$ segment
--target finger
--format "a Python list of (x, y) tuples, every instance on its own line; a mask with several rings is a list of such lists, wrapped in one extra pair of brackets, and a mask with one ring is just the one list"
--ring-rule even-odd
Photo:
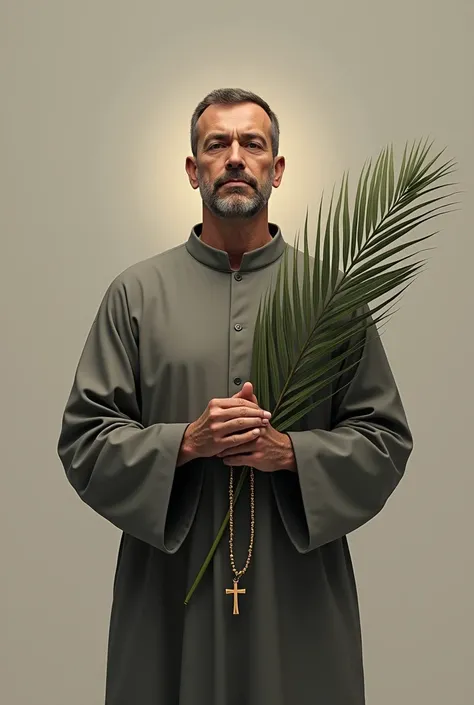
[(258, 400), (255, 394), (248, 395), (244, 395), (240, 392), (238, 392), (230, 398), (235, 399), (245, 399), (258, 406)]
[(233, 433), (226, 436), (221, 436), (219, 441), (220, 449), (219, 453), (231, 449), (240, 449), (249, 443), (256, 440), (260, 435), (261, 431), (257, 428), (254, 428), (249, 431), (238, 433)]
[(247, 398), (234, 396), (229, 398), (218, 398), (213, 400), (215, 406), (226, 409), (233, 408), (245, 407), (254, 408), (259, 408), (257, 404), (253, 401)]
[(248, 381), (243, 382), (241, 389), (238, 391), (246, 393), (250, 390), (251, 393), (253, 390), (253, 386), (251, 382), (247, 380)]
[(255, 440), (265, 428), (266, 420), (258, 416), (254, 418), (243, 418), (236, 420), (217, 423), (213, 424), (213, 431), (215, 435), (223, 444), (221, 450), (236, 446), (240, 446), (250, 441)]
[(258, 400), (254, 392), (252, 383), (248, 383), (246, 382), (242, 388), (237, 394), (239, 397), (248, 399), (257, 404), (258, 406)]
[(244, 428), (252, 425), (260, 425), (263, 420), (265, 419), (269, 422), (271, 418), (271, 413), (261, 409), (246, 407), (235, 407), (219, 411), (220, 412), (213, 415), (213, 421), (223, 424), (227, 424), (230, 429), (229, 433), (238, 428), (239, 427)]
[(257, 416), (268, 415), (270, 413), (254, 404), (250, 402), (249, 404), (244, 406), (242, 405), (229, 406), (221, 410), (221, 414), (224, 414), (230, 418), (236, 418), (240, 416)]
[(224, 457), (234, 455), (241, 455), (248, 452), (249, 453), (254, 452), (257, 448), (256, 441), (252, 441), (254, 442), (247, 443), (231, 448), (226, 449), (217, 454), (219, 458), (220, 457)]

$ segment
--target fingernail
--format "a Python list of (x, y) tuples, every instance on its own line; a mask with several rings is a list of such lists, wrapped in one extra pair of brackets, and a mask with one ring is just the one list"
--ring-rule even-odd
[(272, 415), (271, 412), (267, 411), (264, 411), (264, 418), (265, 418), (269, 419)]
[(262, 421), (262, 425), (266, 425), (265, 426), (269, 424), (269, 419), (267, 418), (263, 418)]

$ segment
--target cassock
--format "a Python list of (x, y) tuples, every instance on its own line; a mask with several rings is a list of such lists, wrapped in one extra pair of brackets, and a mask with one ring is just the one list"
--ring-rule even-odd
[[(357, 591), (346, 536), (378, 514), (402, 477), (412, 449), (412, 438), (398, 390), (378, 334), (367, 337), (363, 358), (341, 380), (339, 391), (308, 414), (290, 431), (298, 471), (255, 472), (255, 543), (249, 569), (240, 582), (239, 615), (233, 615), (233, 596), (225, 593), (233, 584), (227, 532), (188, 606), (183, 602), (228, 510), (229, 469), (220, 458), (196, 458), (176, 468), (179, 449), (186, 427), (201, 415), (212, 398), (232, 397), (250, 377), (253, 334), (259, 301), (275, 274), (287, 246), (279, 226), (269, 223), (271, 242), (244, 254), (239, 271), (232, 271), (227, 253), (201, 242), (202, 223), (195, 225), (184, 243), (130, 266), (113, 280), (103, 297), (81, 353), (62, 420), (57, 451), (69, 481), (84, 502), (121, 531), (112, 595), (106, 677), (106, 705), (363, 705), (364, 679)], [(244, 486), (235, 508), (234, 554), (237, 570), (245, 565), (250, 533), (249, 484)]]

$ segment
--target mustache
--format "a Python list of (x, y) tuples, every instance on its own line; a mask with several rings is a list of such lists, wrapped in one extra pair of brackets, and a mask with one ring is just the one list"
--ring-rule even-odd
[(254, 188), (256, 188), (256, 184), (245, 175), (240, 173), (229, 174), (230, 173), (226, 175), (226, 177), (218, 180), (215, 184), (215, 191), (219, 188), (230, 181), (236, 180), (244, 182), (248, 184)]

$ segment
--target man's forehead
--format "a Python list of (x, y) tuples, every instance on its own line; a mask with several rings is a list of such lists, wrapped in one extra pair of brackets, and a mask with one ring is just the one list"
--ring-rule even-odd
[(211, 131), (222, 132), (237, 130), (240, 132), (245, 132), (257, 130), (266, 133), (271, 127), (271, 122), (269, 117), (265, 110), (256, 104), (245, 103), (247, 104), (228, 105), (211, 105), (204, 111), (200, 118), (201, 128), (201, 135), (204, 135)]

